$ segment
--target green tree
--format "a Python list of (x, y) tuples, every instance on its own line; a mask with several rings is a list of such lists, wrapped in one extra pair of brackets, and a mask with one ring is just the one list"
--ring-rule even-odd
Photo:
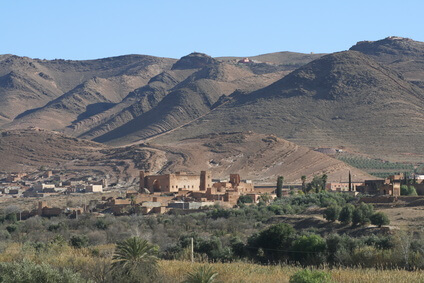
[(293, 227), (288, 224), (284, 223), (280, 223), (271, 226), (258, 234), (251, 236), (248, 240), (248, 247), (252, 250), (258, 251), (258, 249), (263, 249), (265, 258), (268, 261), (281, 261), (285, 259), (287, 255), (287, 252), (290, 248), (293, 240), (294, 240), (296, 233)]
[(383, 225), (389, 225), (390, 223), (390, 221), (386, 214), (382, 212), (377, 212), (370, 216), (370, 218), (371, 224), (376, 225), (379, 227), (380, 227)]
[(346, 225), (351, 223), (352, 221), (352, 217), (354, 209), (355, 209), (353, 205), (351, 204), (345, 204), (347, 205), (343, 206), (340, 212), (338, 220), (342, 223)]
[(112, 269), (118, 276), (125, 275), (125, 281), (131, 282), (152, 281), (157, 275), (158, 268), (157, 263), (157, 247), (151, 244), (146, 240), (136, 237), (131, 237), (124, 241), (117, 244), (113, 257)]
[(282, 190), (283, 186), (284, 178), (283, 176), (279, 176), (277, 179), (277, 188), (276, 192), (277, 198), (281, 198), (282, 196)]
[(213, 270), (211, 266), (207, 266), (205, 265), (197, 268), (192, 272), (188, 273), (183, 283), (211, 283), (215, 282), (215, 278), (219, 274)]
[(294, 242), (292, 246), (292, 251), (290, 254), (292, 259), (303, 264), (311, 264), (318, 265), (324, 263), (325, 261), (326, 242), (321, 236), (314, 234), (304, 235), (297, 238)]
[(408, 194), (411, 196), (416, 196), (418, 195), (416, 190), (414, 186), (409, 186), (408, 189)]
[(361, 203), (358, 207), (357, 206), (353, 212), (352, 219), (352, 225), (357, 225), (359, 224), (364, 225), (370, 222), (370, 218), (373, 213), (374, 213), (374, 209), (372, 205), (363, 203)]
[(337, 205), (330, 205), (332, 206), (327, 207), (324, 212), (324, 218), (329, 221), (333, 222), (339, 219), (339, 216), (341, 211), (341, 207)]
[(355, 226), (363, 222), (364, 222), (364, 216), (361, 209), (355, 208), (352, 215), (352, 226)]
[(308, 187), (313, 191), (316, 193), (318, 193), (322, 190), (323, 186), (323, 180), (322, 178), (318, 176), (314, 176), (313, 180), (308, 184)]
[(406, 196), (409, 195), (409, 189), (407, 185), (401, 185), (400, 190), (400, 192), (402, 196)]
[(414, 186), (402, 185), (401, 186), (401, 195), (408, 196), (417, 196), (417, 194), (416, 190)]
[(244, 195), (240, 196), (237, 202), (239, 205), (242, 204), (249, 203), (253, 203), (253, 199), (249, 196), (247, 195)]

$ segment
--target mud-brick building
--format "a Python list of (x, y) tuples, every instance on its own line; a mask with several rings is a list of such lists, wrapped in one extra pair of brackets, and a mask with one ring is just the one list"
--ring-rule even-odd
[(212, 181), (211, 172), (207, 171), (201, 171), (200, 175), (190, 174), (183, 172), (177, 172), (173, 174), (156, 175), (152, 175), (148, 172), (140, 171), (140, 192), (147, 188), (151, 193), (158, 192), (166, 193), (173, 192), (177, 192), (181, 190), (200, 191), (206, 191), (206, 189), (212, 187)]

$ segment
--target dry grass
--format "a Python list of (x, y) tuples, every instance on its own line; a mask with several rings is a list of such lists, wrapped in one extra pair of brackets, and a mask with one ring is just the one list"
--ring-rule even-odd
[[(9, 244), (0, 255), (0, 262), (18, 261), (26, 259), (38, 263), (43, 262), (58, 267), (68, 267), (75, 271), (97, 278), (101, 275), (110, 272), (111, 255), (114, 249), (114, 245), (106, 245), (94, 247), (99, 252), (99, 256), (94, 257), (91, 250), (86, 248), (82, 249), (74, 249), (68, 246), (58, 246), (54, 247), (45, 253), (41, 252), (37, 253), (32, 249), (20, 244)], [(291, 266), (262, 265), (244, 262), (222, 263), (193, 263), (186, 261), (169, 261), (161, 260), (159, 263), (160, 270), (163, 275), (164, 282), (182, 282), (188, 272), (199, 266), (206, 264), (211, 266), (218, 275), (219, 282), (265, 282), (269, 283), (278, 282), (289, 282), (290, 276), (301, 269), (301, 267)], [(330, 273), (334, 282), (382, 282), (386, 283), (415, 282), (424, 282), (424, 271), (387, 270), (346, 268), (333, 269), (325, 268), (323, 270)]]
[[(290, 276), (301, 269), (300, 267), (290, 266), (266, 266), (250, 263), (237, 262), (233, 263), (211, 263), (212, 268), (219, 274), (218, 279), (223, 282), (265, 282), (269, 283), (276, 282), (289, 282)], [(330, 273), (335, 282), (383, 282), (387, 283), (391, 282), (395, 283), (404, 282), (424, 282), (424, 271), (387, 270), (365, 269), (360, 269), (343, 268), (339, 269), (323, 269)], [(176, 261), (161, 261), (160, 264), (162, 270), (166, 277), (174, 278), (176, 282), (181, 282), (186, 274), (202, 263), (195, 263)]]

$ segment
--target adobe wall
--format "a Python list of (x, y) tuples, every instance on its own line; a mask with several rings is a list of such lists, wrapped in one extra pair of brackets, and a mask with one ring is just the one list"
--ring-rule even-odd
[(145, 186), (151, 193), (156, 192), (169, 192), (170, 190), (170, 174), (165, 174), (167, 175), (157, 175), (145, 176)]
[(361, 197), (359, 201), (359, 202), (370, 203), (390, 203), (395, 202), (396, 198), (391, 196), (376, 196), (374, 197)]
[(170, 177), (170, 183), (169, 187), (167, 191), (170, 192), (177, 192), (179, 189), (195, 191), (199, 191), (200, 189), (200, 176), (198, 175), (185, 175), (171, 174)]

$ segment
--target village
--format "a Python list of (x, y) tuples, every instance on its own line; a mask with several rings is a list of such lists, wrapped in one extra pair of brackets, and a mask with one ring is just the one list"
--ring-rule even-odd
[[(237, 207), (241, 202), (246, 204), (263, 202), (268, 203), (277, 197), (277, 185), (266, 185), (256, 184), (251, 180), (243, 180), (239, 174), (230, 174), (229, 179), (214, 179), (210, 171), (202, 171), (198, 174), (179, 172), (159, 175), (144, 171), (140, 171), (138, 188), (117, 188), (115, 184), (108, 184), (107, 180), (96, 177), (71, 178), (53, 170), (49, 170), (30, 174), (20, 173), (7, 174), (5, 178), (0, 179), (0, 200), (7, 205), (9, 199), (25, 198), (30, 199), (34, 198), (34, 209), (19, 211), (18, 218), (23, 220), (36, 215), (46, 217), (65, 215), (76, 218), (81, 214), (89, 213), (101, 216), (107, 214), (111, 214), (116, 216), (134, 214), (163, 214), (172, 211), (190, 211), (201, 210), (216, 206), (227, 208)], [(370, 203), (392, 203), (405, 198), (401, 197), (401, 185), (407, 178), (411, 178), (410, 186), (414, 187), (417, 194), (416, 198), (406, 198), (409, 202), (424, 195), (424, 175), (405, 176), (405, 174), (396, 174), (385, 179), (365, 180), (361, 182), (329, 182), (325, 184), (325, 191), (343, 193), (362, 196), (360, 201)], [(55, 207), (49, 206), (49, 196), (84, 195), (84, 202), (75, 207), (69, 207), (64, 205)], [(282, 198), (291, 195), (305, 193), (305, 183), (282, 187)], [(119, 190), (119, 196), (106, 196), (106, 193)]]

